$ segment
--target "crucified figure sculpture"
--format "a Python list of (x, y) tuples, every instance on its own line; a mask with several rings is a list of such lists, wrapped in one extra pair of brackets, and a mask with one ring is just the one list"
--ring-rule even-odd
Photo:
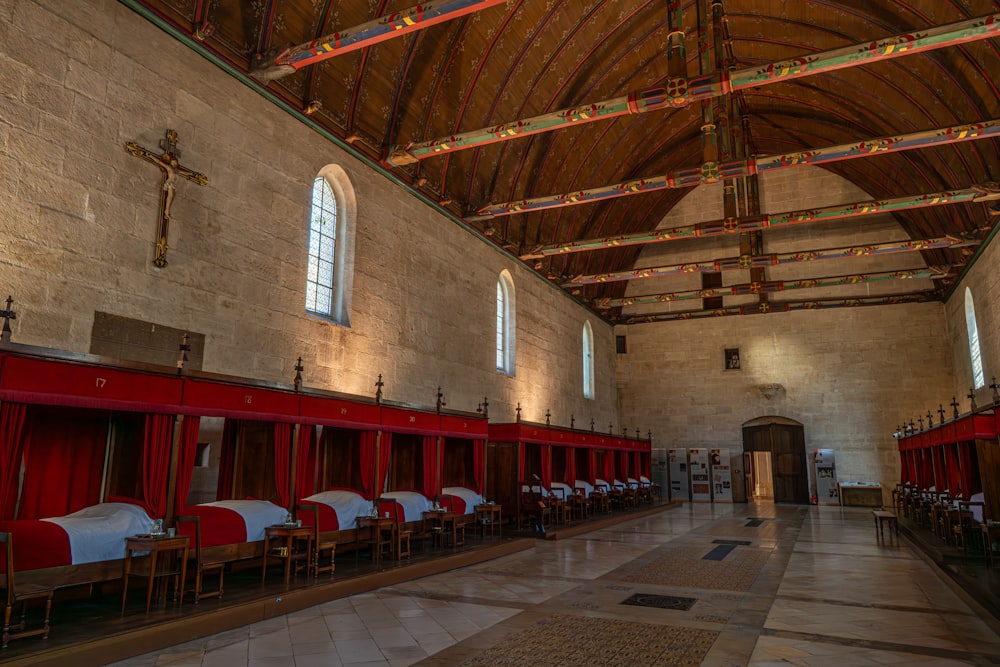
[(154, 164), (161, 170), (162, 180), (159, 219), (155, 251), (154, 264), (160, 268), (167, 265), (166, 254), (168, 247), (167, 239), (171, 207), (175, 194), (178, 176), (202, 186), (208, 185), (208, 177), (185, 167), (179, 164), (178, 136), (176, 130), (168, 129), (164, 140), (160, 140), (160, 146), (164, 151), (160, 156), (134, 142), (126, 142), (125, 149), (131, 154)]

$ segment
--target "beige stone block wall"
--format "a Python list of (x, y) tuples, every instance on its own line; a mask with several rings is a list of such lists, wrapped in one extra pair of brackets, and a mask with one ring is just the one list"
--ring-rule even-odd
[[(372, 397), (377, 374), (383, 373), (385, 399), (432, 408), (440, 385), (450, 408), (472, 412), (487, 395), (493, 421), (511, 421), (519, 401), (524, 419), (542, 421), (550, 409), (555, 423), (568, 425), (569, 419), (617, 422), (613, 328), (525, 268), (295, 119), (114, 0), (79, 0), (70, 13), (60, 0), (0, 2), (0, 287), (15, 297), (14, 342), (87, 352), (95, 310), (206, 334), (204, 370), (291, 384), (296, 357), (303, 357), (305, 385)], [(328, 163), (344, 168), (358, 200), (353, 292), (349, 328), (304, 314), (307, 219), (313, 177)], [(129, 140), (156, 151), (167, 127), (178, 131), (181, 164), (209, 175), (208, 188), (179, 180), (172, 211), (167, 268), (158, 269), (151, 264), (160, 184), (159, 169), (126, 153), (124, 143)], [(517, 373), (511, 378), (495, 371), (495, 283), (503, 268), (513, 274), (517, 307)], [(582, 398), (581, 328), (589, 319), (595, 338), (596, 400)]]
[[(988, 387), (1000, 376), (1000, 246), (995, 238), (983, 249), (974, 264), (956, 286), (946, 304), (946, 313), (952, 359), (955, 371), (953, 384), (940, 392), (946, 407), (953, 395), (959, 398), (961, 413), (970, 410), (970, 402), (967, 396), (973, 386), (973, 376), (966, 321), (966, 287), (971, 293), (975, 311), (981, 356), (985, 378), (985, 386), (976, 390), (976, 399), (979, 407), (993, 403), (993, 390)], [(992, 224), (998, 224), (998, 218), (993, 217)]]
[[(899, 481), (899, 455), (892, 433), (904, 418), (915, 418), (938, 406), (938, 395), (951, 391), (954, 359), (944, 305), (930, 303), (704, 319), (618, 327), (628, 335), (628, 354), (620, 358), (618, 374), (622, 391), (622, 421), (652, 428), (656, 447), (725, 447), (742, 450), (742, 424), (761, 416), (782, 416), (804, 425), (807, 452), (819, 448), (835, 449), (839, 479), (846, 481), (877, 481), (890, 488)], [(762, 211), (773, 213), (869, 200), (870, 196), (852, 184), (815, 166), (766, 173), (761, 180)], [(765, 232), (765, 252), (783, 253), (806, 248), (819, 249), (857, 245), (906, 236), (890, 215), (790, 226)], [(812, 262), (805, 268), (771, 267), (767, 279), (832, 276), (923, 267), (919, 254), (905, 254)], [(720, 237), (704, 240), (687, 240), (650, 246), (642, 253), (642, 266), (675, 264), (739, 255), (738, 237)], [(722, 217), (721, 185), (696, 187), (670, 214), (660, 226), (688, 225)], [(772, 297), (776, 301), (875, 295), (901, 291), (899, 284), (873, 283), (869, 285), (787, 291)], [(645, 294), (701, 288), (700, 273), (632, 282), (628, 294)], [(696, 300), (638, 307), (633, 312), (683, 311), (701, 306)], [(724, 371), (724, 348), (740, 348), (742, 369)], [(722, 275), (725, 286), (749, 281), (749, 271), (727, 271)], [(902, 291), (930, 288), (930, 280), (908, 281)], [(782, 389), (769, 400), (762, 395), (762, 385), (779, 384)], [(726, 306), (735, 305), (755, 297), (725, 297)]]

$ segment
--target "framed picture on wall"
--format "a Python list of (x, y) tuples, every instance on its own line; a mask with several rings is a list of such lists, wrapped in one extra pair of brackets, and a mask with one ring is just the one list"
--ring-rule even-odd
[(737, 370), (741, 369), (740, 352), (739, 348), (726, 348), (724, 351), (724, 356), (725, 370)]

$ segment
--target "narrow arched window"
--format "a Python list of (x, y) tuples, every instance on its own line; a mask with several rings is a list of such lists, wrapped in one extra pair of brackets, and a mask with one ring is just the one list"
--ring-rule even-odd
[(496, 370), (514, 376), (515, 362), (515, 297), (513, 281), (508, 270), (503, 270), (500, 275), (496, 284)]
[(352, 282), (354, 213), (356, 207), (352, 188), (343, 170), (334, 165), (327, 165), (313, 181), (309, 223), (308, 254), (305, 305), (307, 312), (344, 324), (349, 324), (350, 289)]
[(594, 368), (594, 348), (592, 328), (589, 321), (584, 323), (582, 334), (582, 352), (583, 374), (583, 396), (587, 399), (593, 399), (595, 391)]
[(973, 296), (970, 289), (966, 286), (965, 293), (965, 310), (967, 329), (968, 341), (970, 353), (974, 387), (976, 389), (982, 388), (985, 384), (985, 380), (981, 355)]

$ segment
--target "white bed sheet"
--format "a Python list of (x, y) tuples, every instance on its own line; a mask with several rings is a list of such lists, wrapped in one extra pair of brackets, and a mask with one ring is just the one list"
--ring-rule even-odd
[(462, 499), (465, 503), (466, 514), (474, 514), (474, 509), (476, 505), (483, 504), (484, 500), (483, 496), (471, 489), (464, 487), (443, 487), (442, 493), (448, 495), (456, 496)]
[(589, 497), (594, 491), (594, 486), (587, 481), (579, 479), (575, 481), (575, 488), (584, 491), (585, 495)]
[(128, 503), (113, 502), (94, 505), (65, 516), (42, 519), (61, 526), (69, 538), (71, 560), (72, 564), (79, 564), (125, 558), (125, 538), (140, 534), (149, 534), (154, 522), (142, 507)]
[(404, 508), (404, 522), (419, 521), (423, 519), (423, 512), (433, 509), (433, 502), (422, 494), (418, 492), (404, 491), (394, 491), (381, 494), (381, 498), (390, 498), (394, 500)]
[(301, 501), (323, 504), (331, 508), (336, 512), (339, 529), (344, 530), (357, 528), (357, 518), (371, 516), (373, 503), (357, 493), (346, 490), (338, 489), (321, 492), (305, 498)]
[(287, 510), (268, 501), (260, 500), (223, 500), (201, 504), (205, 506), (223, 507), (240, 514), (246, 525), (247, 542), (262, 541), (265, 536), (265, 527), (284, 523), (288, 514)]
[(563, 482), (552, 482), (551, 487), (552, 495), (557, 498), (565, 500), (573, 494), (574, 488)]

